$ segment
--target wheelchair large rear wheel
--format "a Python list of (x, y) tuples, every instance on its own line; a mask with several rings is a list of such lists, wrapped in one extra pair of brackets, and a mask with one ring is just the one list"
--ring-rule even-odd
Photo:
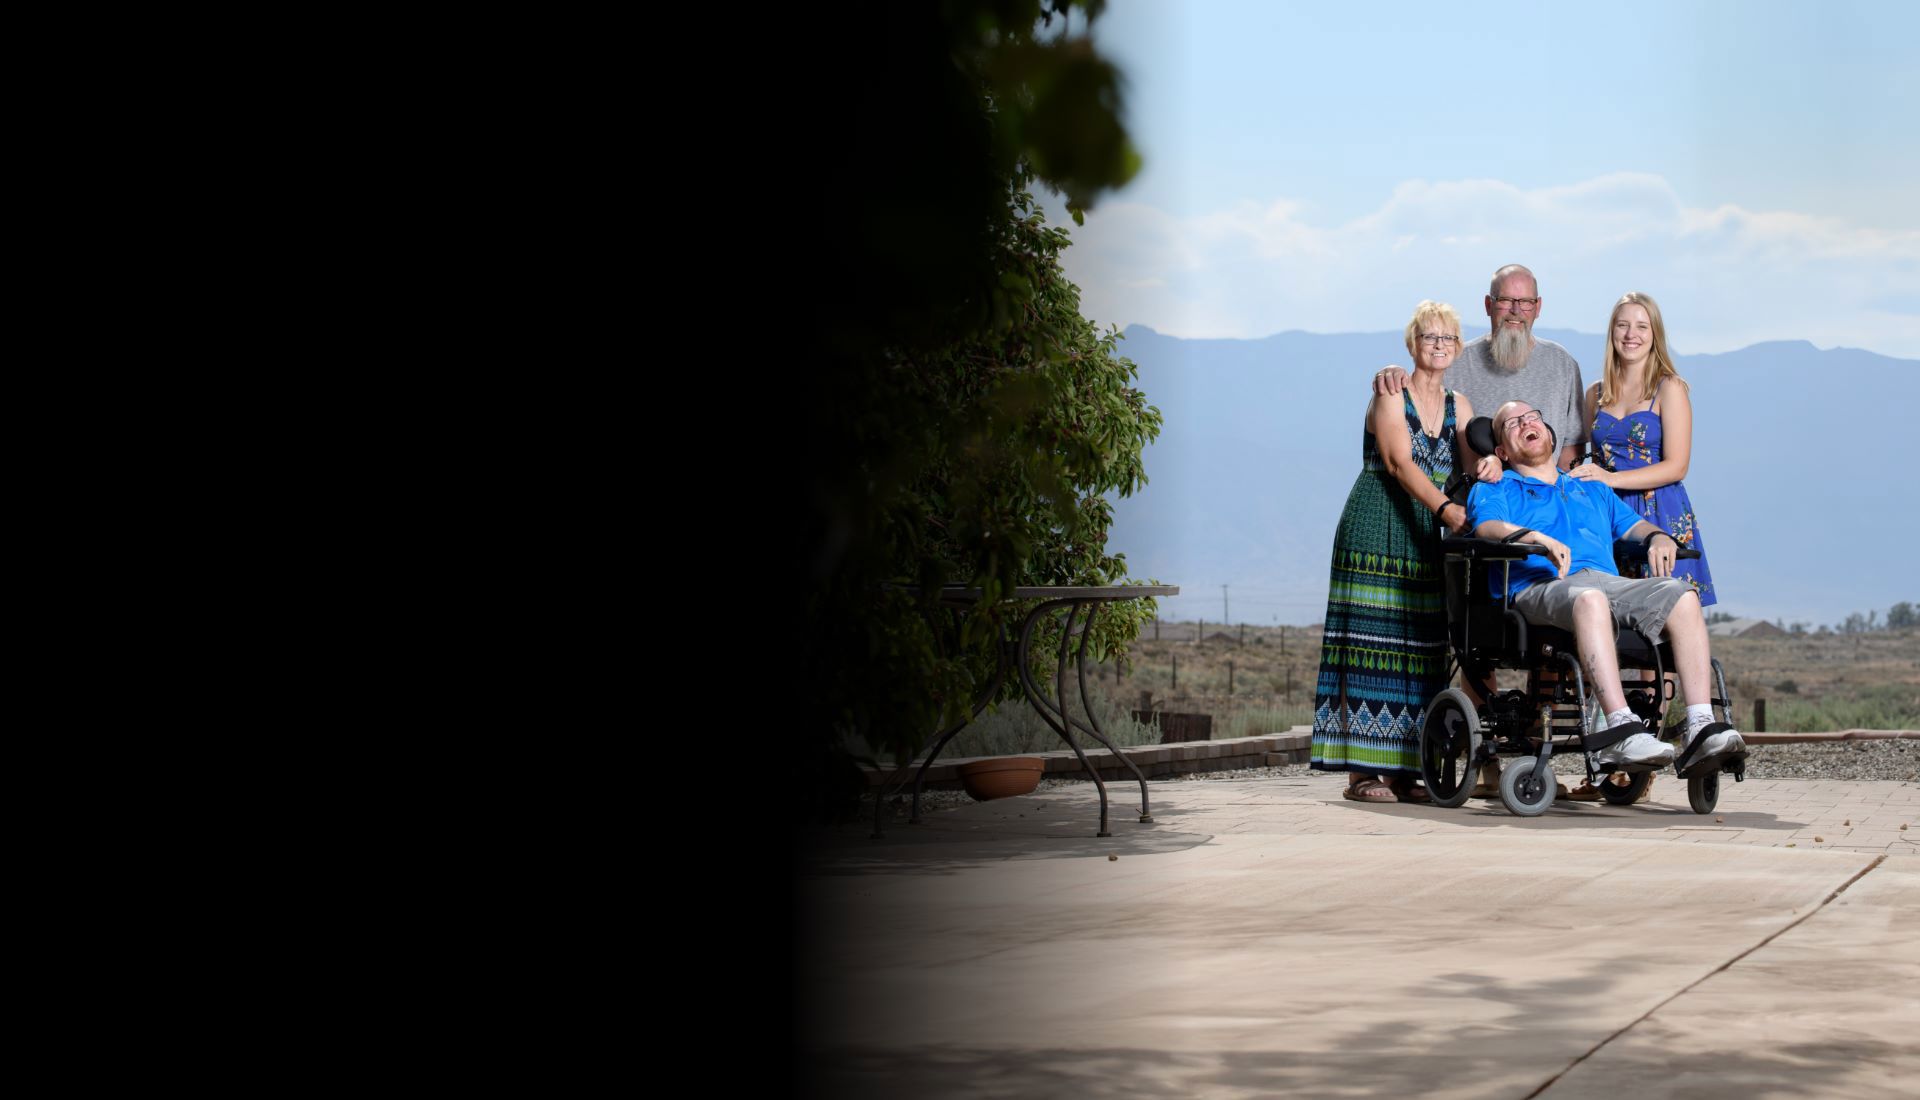
[(1638, 772), (1629, 776), (1629, 782), (1624, 785), (1615, 785), (1610, 776), (1603, 778), (1600, 788), (1603, 799), (1608, 803), (1614, 805), (1629, 805), (1635, 802), (1650, 784), (1652, 772)]
[(1471, 702), (1458, 689), (1447, 689), (1439, 694), (1428, 707), (1420, 738), (1422, 778), (1433, 804), (1442, 807), (1457, 807), (1467, 800), (1476, 782), (1475, 769), (1471, 761), (1480, 742), (1478, 717)]
[(1506, 765), (1501, 775), (1500, 792), (1502, 802), (1511, 813), (1525, 817), (1539, 816), (1551, 805), (1555, 797), (1557, 780), (1550, 770), (1537, 774), (1539, 762), (1537, 757), (1522, 757), (1511, 761)]
[(1712, 813), (1716, 805), (1719, 789), (1719, 773), (1718, 770), (1687, 779), (1689, 801), (1691, 808), (1698, 814)]

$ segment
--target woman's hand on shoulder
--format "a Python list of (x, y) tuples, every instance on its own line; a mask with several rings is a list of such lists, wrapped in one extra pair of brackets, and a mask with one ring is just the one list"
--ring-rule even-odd
[(1568, 475), (1579, 480), (1597, 482), (1610, 488), (1614, 487), (1615, 479), (1615, 474), (1591, 462), (1586, 462), (1568, 471)]

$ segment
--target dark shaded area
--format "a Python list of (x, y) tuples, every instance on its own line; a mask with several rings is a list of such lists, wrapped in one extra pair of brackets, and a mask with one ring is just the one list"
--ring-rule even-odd
[[(795, 568), (793, 590), (808, 594), (781, 632), (798, 640), (781, 700), (777, 797), (791, 822), (847, 820), (863, 787), (847, 745), (880, 745), (901, 759), (939, 727), (942, 709), (984, 679), (989, 637), (978, 627), (933, 616), (932, 590), (947, 579), (1012, 588), (1034, 551), (1035, 516), (1061, 533), (1061, 559), (1088, 573), (1114, 572), (1102, 558), (1109, 513), (1077, 499), (1075, 423), (1044, 442), (1031, 437), (1035, 410), (1058, 410), (1059, 377), (1001, 378), (1006, 365), (1110, 354), (1054, 319), (1077, 314), (1077, 292), (1052, 276), (1047, 232), (1016, 197), (1028, 170), (1082, 206), (1132, 174), (1134, 158), (1118, 116), (1119, 74), (1078, 35), (1101, 4), (1045, 0), (945, 0), (841, 10), (781, 6), (766, 13), (776, 54), (760, 77), (765, 93), (736, 102), (746, 214), (764, 231), (750, 269), (755, 301), (772, 307), (763, 403), (776, 452), (764, 510)], [(814, 930), (798, 917), (790, 928), (796, 958), (809, 952)], [(1030, 483), (987, 482), (978, 473), (1007, 467), (1032, 474)], [(925, 364), (942, 361), (965, 369), (930, 373)], [(810, 838), (795, 832), (796, 860)]]

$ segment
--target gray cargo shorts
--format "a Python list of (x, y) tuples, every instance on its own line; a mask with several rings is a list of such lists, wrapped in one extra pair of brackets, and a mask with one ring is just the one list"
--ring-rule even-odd
[(1616, 628), (1632, 627), (1657, 644), (1672, 609), (1681, 597), (1693, 590), (1685, 581), (1674, 578), (1629, 579), (1587, 568), (1560, 579), (1533, 584), (1513, 598), (1512, 605), (1529, 623), (1554, 626), (1572, 632), (1574, 628), (1574, 601), (1586, 590), (1599, 590), (1607, 596)]

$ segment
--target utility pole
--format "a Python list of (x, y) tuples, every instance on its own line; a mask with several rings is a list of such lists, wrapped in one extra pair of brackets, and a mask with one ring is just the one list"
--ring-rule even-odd
[(1222, 584), (1223, 596), (1223, 624), (1230, 624), (1231, 620), (1228, 611), (1228, 584)]

